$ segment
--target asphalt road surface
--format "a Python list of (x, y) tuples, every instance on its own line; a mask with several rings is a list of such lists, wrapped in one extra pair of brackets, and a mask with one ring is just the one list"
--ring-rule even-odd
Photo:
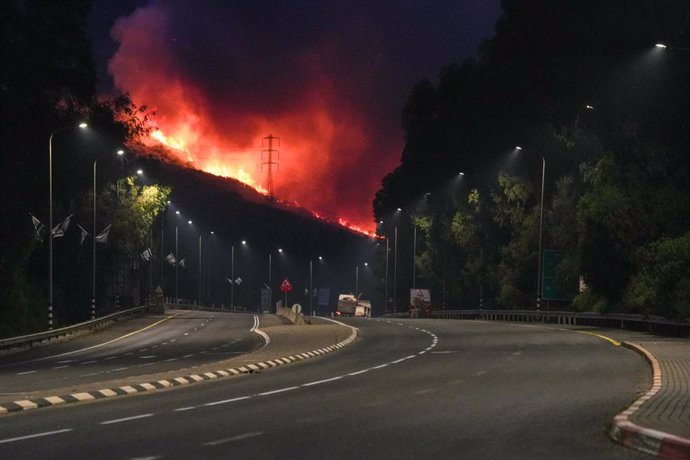
[(637, 354), (596, 336), (541, 327), (473, 321), (347, 319), (347, 323), (358, 327), (360, 337), (353, 345), (329, 355), (257, 373), (146, 394), (0, 416), (0, 459), (86, 458), (113, 459), (153, 458), (319, 458), (338, 459), (367, 458), (558, 459), (562, 458), (607, 459), (643, 458), (647, 456), (611, 443), (605, 433), (610, 420), (650, 386), (649, 367)]
[(77, 385), (182, 368), (219, 360), (248, 352), (264, 343), (250, 333), (254, 323), (254, 315), (171, 310), (168, 314), (136, 317), (116, 324), (110, 328), (63, 343), (35, 348), (21, 353), (0, 356), (0, 400), (9, 400), (26, 392), (59, 388), (64, 386)]

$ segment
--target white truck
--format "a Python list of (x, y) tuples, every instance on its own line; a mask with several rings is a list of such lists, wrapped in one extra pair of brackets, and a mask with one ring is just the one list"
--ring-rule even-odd
[(370, 301), (362, 300), (352, 294), (339, 294), (336, 312), (336, 316), (371, 317), (371, 306)]

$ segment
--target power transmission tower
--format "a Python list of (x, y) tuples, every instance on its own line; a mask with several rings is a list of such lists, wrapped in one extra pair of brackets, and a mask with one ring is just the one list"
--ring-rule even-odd
[(279, 172), (279, 151), (274, 148), (274, 143), (278, 148), (280, 145), (280, 139), (269, 134), (269, 136), (262, 138), (262, 154), (261, 158), (262, 162), (262, 170), (264, 165), (267, 166), (266, 187), (269, 201), (274, 201), (273, 172), (273, 165), (277, 166)]

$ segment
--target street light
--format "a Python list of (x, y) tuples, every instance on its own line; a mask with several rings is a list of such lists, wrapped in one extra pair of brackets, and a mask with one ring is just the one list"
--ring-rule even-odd
[[(231, 310), (234, 310), (234, 287), (235, 283), (234, 270), (235, 248), (234, 243), (231, 248)], [(244, 247), (247, 244), (245, 240), (242, 240), (241, 243)]]
[[(355, 282), (356, 280), (355, 289), (355, 296), (358, 297), (359, 297), (359, 265), (360, 264), (356, 265), (356, 277)], [(369, 263), (365, 262), (363, 264), (365, 267), (369, 265), (367, 264)]]
[[(55, 134), (60, 131), (75, 128), (72, 126), (67, 126), (56, 129), (49, 135), (49, 223), (48, 227), (49, 237), (49, 290), (48, 313), (48, 329), (52, 329), (53, 321), (53, 233), (52, 235), (53, 213), (52, 166), (52, 141)], [(79, 129), (84, 129), (88, 127), (87, 123), (83, 122), (78, 125)]]
[[(97, 163), (99, 158), (96, 158), (93, 163), (93, 225), (92, 232), (93, 230), (92, 239), (92, 287), (91, 310), (91, 320), (95, 319), (96, 315), (96, 246), (97, 224)], [(120, 156), (124, 155), (124, 151), (119, 149), (116, 153)], [(100, 157), (106, 156), (104, 154)]]
[[(542, 248), (543, 226), (543, 209), (544, 195), (545, 175), (546, 165), (545, 156), (540, 152), (533, 149), (529, 149), (542, 156), (542, 172), (541, 185), (540, 208), (539, 240), (538, 243), (538, 262), (537, 285), (537, 298), (536, 307), (539, 311), (541, 306), (542, 288)], [(515, 146), (518, 151), (522, 150), (521, 146)]]
[[(310, 259), (309, 264), (309, 314), (313, 314), (313, 299), (314, 295), (313, 282), (313, 259)], [(319, 261), (323, 261), (323, 257), (319, 255), (318, 259)]]

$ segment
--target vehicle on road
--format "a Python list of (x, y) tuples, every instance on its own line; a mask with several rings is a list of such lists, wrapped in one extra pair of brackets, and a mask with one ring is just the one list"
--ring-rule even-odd
[(353, 294), (339, 294), (336, 312), (336, 316), (349, 317), (371, 317), (371, 306), (370, 301), (361, 299)]

